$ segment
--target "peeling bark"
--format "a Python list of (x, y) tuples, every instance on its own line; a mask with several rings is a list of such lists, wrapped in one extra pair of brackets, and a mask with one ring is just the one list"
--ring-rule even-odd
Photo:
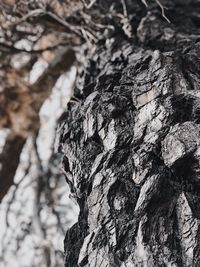
[(63, 152), (63, 167), (72, 192), (80, 207), (79, 221), (67, 232), (65, 240), (66, 266), (82, 266), (93, 267), (114, 266), (128, 267), (137, 266), (199, 266), (200, 262), (200, 207), (199, 203), (200, 189), (199, 175), (200, 157), (199, 136), (200, 132), (199, 119), (200, 101), (199, 97), (200, 73), (199, 15), (200, 5), (198, 1), (165, 1), (168, 8), (165, 15), (171, 20), (170, 24), (162, 17), (157, 5), (150, 6), (148, 12), (144, 13), (144, 6), (137, 1), (126, 1), (129, 19), (132, 27), (132, 35), (129, 39), (124, 32), (117, 32), (103, 44), (99, 42), (94, 53), (88, 52), (85, 76), (78, 79), (83, 84), (78, 96), (80, 103), (70, 103), (68, 110), (59, 127), (59, 143), (58, 150)]

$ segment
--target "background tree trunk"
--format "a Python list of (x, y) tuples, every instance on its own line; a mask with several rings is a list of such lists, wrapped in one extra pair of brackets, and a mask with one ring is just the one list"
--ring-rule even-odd
[[(200, 266), (200, 206), (199, 202), (200, 190), (199, 174), (200, 168), (200, 120), (199, 116), (200, 108), (199, 90), (200, 82), (200, 28), (200, 6), (199, 1), (163, 1), (162, 4), (167, 6), (165, 14), (170, 23), (161, 14), (159, 2), (151, 3), (146, 11), (141, 1), (118, 1), (114, 9), (127, 16), (123, 28), (117, 30), (104, 41), (98, 42), (95, 50), (88, 49), (84, 76), (78, 77), (81, 88), (76, 95), (80, 102), (70, 103), (66, 116), (61, 119), (59, 130), (59, 149), (63, 154), (63, 166), (73, 194), (80, 207), (79, 221), (67, 232), (65, 240), (66, 265), (71, 267), (80, 266), (96, 267), (117, 266), (125, 267), (140, 266)], [(102, 1), (100, 5), (105, 7), (114, 1)], [(96, 7), (96, 11), (100, 17), (101, 10)], [(113, 16), (112, 24), (116, 26)]]

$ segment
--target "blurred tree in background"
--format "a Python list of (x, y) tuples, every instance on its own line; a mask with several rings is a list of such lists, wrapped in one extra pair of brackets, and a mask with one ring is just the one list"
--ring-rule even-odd
[[(1, 1), (0, 22), (0, 151), (0, 218), (1, 222), (0, 237), (0, 266), (63, 266), (63, 241), (66, 230), (77, 220), (78, 208), (69, 198), (69, 190), (66, 184), (61, 168), (61, 157), (54, 152), (54, 144), (57, 121), (66, 108), (68, 102), (72, 94), (77, 70), (75, 63), (75, 56), (66, 26), (59, 23), (59, 14), (65, 10), (55, 1)], [(48, 10), (49, 15), (44, 13)]]

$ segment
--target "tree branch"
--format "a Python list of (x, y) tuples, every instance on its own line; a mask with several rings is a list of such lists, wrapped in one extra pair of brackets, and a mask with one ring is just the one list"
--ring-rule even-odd
[(0, 156), (0, 167), (1, 165), (0, 174), (0, 203), (13, 183), (14, 176), (19, 163), (20, 157), (21, 152), (26, 141), (26, 139), (20, 136), (13, 136), (13, 134), (10, 134), (7, 138), (2, 154)]
[(18, 53), (22, 53), (37, 54), (44, 53), (42, 52), (54, 50), (58, 48), (60, 46), (64, 46), (67, 44), (65, 43), (60, 43), (53, 46), (48, 47), (41, 49), (29, 50), (16, 48), (15, 46), (0, 42), (0, 47), (4, 48), (9, 50), (9, 52)]

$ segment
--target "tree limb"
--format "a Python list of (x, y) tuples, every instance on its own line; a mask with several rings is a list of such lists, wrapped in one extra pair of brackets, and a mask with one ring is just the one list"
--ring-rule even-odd
[(0, 174), (0, 203), (6, 194), (8, 190), (13, 183), (14, 176), (19, 163), (20, 157), (21, 152), (26, 141), (26, 139), (20, 136), (15, 136), (11, 133), (7, 138), (2, 154), (0, 156), (0, 167), (1, 165)]

